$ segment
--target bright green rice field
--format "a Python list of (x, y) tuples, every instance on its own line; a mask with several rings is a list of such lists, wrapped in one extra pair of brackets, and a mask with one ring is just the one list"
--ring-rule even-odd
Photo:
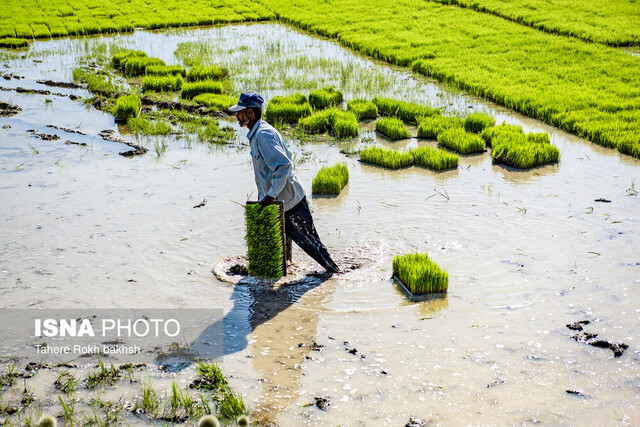
[(391, 0), (383, 5), (372, 1), (336, 0), (330, 3), (300, 0), (293, 4), (282, 0), (271, 0), (242, 4), (226, 0), (196, 1), (185, 4), (174, 1), (60, 1), (43, 2), (7, 0), (0, 14), (0, 38), (35, 38), (130, 31), (137, 27), (158, 28), (277, 19), (307, 31), (335, 39), (344, 45), (370, 56), (401, 66), (410, 66), (417, 72), (434, 78), (607, 147), (620, 148), (626, 153), (637, 153), (640, 137), (640, 57), (610, 46), (640, 46), (640, 5), (634, 1), (596, 3), (579, 0), (542, 2), (542, 0), (505, 2), (498, 0), (482, 0), (472, 3), (466, 0), (439, 0), (416, 3), (403, 0)]

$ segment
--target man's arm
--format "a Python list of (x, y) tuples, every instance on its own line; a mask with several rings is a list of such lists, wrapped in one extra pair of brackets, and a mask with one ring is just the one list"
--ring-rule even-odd
[(275, 135), (266, 132), (258, 142), (258, 148), (266, 164), (272, 172), (272, 176), (271, 185), (265, 197), (265, 202), (270, 198), (272, 203), (285, 186), (287, 178), (293, 168), (293, 164), (286, 154), (282, 145)]

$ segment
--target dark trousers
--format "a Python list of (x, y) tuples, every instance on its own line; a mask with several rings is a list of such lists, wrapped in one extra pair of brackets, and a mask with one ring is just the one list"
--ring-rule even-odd
[(296, 206), (284, 213), (285, 221), (285, 234), (305, 252), (328, 271), (336, 273), (340, 272), (339, 268), (332, 259), (326, 248), (321, 242), (314, 225), (310, 210), (305, 196)]

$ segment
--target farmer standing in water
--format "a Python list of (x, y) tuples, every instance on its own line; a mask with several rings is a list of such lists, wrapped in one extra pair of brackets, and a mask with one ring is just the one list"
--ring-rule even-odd
[(285, 234), (303, 250), (329, 272), (334, 273), (339, 273), (340, 269), (332, 259), (326, 248), (322, 243), (316, 231), (304, 191), (295, 174), (291, 155), (283, 138), (277, 130), (265, 121), (261, 120), (263, 99), (260, 95), (250, 92), (241, 94), (237, 104), (229, 108), (236, 116), (241, 126), (247, 127), (255, 179), (259, 194), (259, 201), (264, 206), (280, 201), (284, 203)]

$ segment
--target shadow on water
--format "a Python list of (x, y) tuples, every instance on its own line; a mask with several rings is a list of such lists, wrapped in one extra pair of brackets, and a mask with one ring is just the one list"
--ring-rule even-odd
[(243, 278), (235, 286), (231, 298), (234, 302), (234, 306), (223, 318), (206, 328), (191, 348), (196, 352), (201, 343), (210, 342), (210, 338), (219, 332), (222, 324), (223, 342), (223, 355), (229, 355), (245, 349), (248, 343), (247, 336), (253, 332), (260, 325), (273, 319), (280, 313), (287, 309), (297, 302), (304, 294), (322, 284), (331, 278), (331, 273), (312, 273), (294, 281), (279, 285), (263, 283), (256, 283), (255, 278)]

